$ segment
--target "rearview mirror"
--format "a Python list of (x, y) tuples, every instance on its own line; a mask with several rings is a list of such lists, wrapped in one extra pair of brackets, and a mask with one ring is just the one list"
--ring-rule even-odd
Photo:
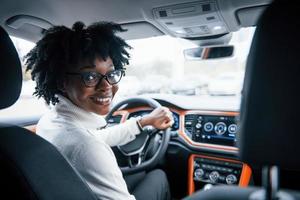
[(200, 47), (188, 49), (185, 49), (183, 53), (186, 60), (199, 60), (212, 59), (229, 57), (233, 55), (234, 47), (235, 46), (229, 45), (227, 46), (222, 46), (204, 47)]

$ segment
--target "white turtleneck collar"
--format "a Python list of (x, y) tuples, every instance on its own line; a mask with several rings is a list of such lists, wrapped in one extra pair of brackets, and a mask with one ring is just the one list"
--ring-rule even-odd
[(84, 127), (91, 129), (98, 129), (106, 126), (107, 123), (104, 117), (100, 115), (90, 112), (84, 110), (73, 103), (70, 100), (63, 96), (58, 94), (57, 96), (59, 100), (59, 102), (55, 105), (54, 109), (57, 113), (58, 114), (69, 118), (74, 119)]

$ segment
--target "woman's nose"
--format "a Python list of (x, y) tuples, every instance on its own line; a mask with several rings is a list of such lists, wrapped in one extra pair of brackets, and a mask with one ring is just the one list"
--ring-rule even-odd
[(99, 81), (100, 82), (96, 85), (96, 89), (99, 90), (105, 91), (111, 89), (112, 87), (112, 86), (104, 77), (103, 79)]

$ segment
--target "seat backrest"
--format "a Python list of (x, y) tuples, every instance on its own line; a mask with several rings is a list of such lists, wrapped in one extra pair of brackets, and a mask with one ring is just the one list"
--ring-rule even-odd
[(22, 77), (21, 64), (14, 46), (11, 40), (5, 30), (1, 26), (0, 28), (0, 68), (1, 72), (0, 75), (1, 81), (0, 88), (1, 94), (0, 105), (0, 109), (6, 108), (15, 103), (19, 96), (21, 91), (22, 81)]
[(262, 16), (256, 30), (248, 58), (246, 70), (241, 109), (240, 123), (239, 142), (240, 158), (245, 162), (259, 166), (269, 166), (276, 165), (283, 169), (300, 169), (300, 162), (297, 156), (300, 155), (300, 129), (298, 128), (300, 119), (300, 95), (298, 94), (300, 83), (300, 21), (299, 5), (292, 1), (288, 3), (282, 0), (278, 0), (268, 7)]
[[(239, 142), (240, 159), (244, 162), (261, 167), (278, 166), (282, 169), (295, 170), (300, 170), (300, 162), (298, 158), (300, 154), (300, 131), (297, 126), (300, 120), (300, 97), (298, 93), (300, 82), (299, 76), (300, 72), (300, 6), (294, 1), (275, 0), (265, 11), (258, 22), (247, 62), (240, 115)], [(230, 199), (264, 199), (273, 195), (266, 195), (264, 188), (253, 187), (243, 188), (228, 186), (222, 186), (220, 187), (214, 187), (207, 191), (203, 191), (199, 192), (189, 199), (223, 200)], [(276, 199), (300, 199), (300, 195), (299, 191), (282, 190), (275, 191)]]
[[(15, 126), (0, 123), (0, 194), (3, 198), (10, 199), (37, 199), (48, 200), (61, 199), (80, 200), (84, 199), (91, 200), (97, 199), (90, 189), (77, 172), (72, 167), (69, 163), (57, 150), (53, 145), (36, 135), (25, 129)], [(0, 103), (0, 109), (8, 107), (13, 104), (18, 98), (20, 94), (22, 82), (22, 78), (21, 65), (15, 47), (4, 29), (0, 27), (0, 81), (1, 96)]]

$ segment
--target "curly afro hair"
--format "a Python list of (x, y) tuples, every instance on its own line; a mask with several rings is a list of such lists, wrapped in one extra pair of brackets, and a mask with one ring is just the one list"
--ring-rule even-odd
[(122, 39), (114, 34), (114, 33), (127, 31), (118, 24), (110, 22), (97, 22), (87, 27), (81, 22), (76, 22), (71, 29), (64, 26), (55, 26), (47, 30), (44, 36), (29, 53), (25, 57), (26, 60), (27, 70), (31, 70), (32, 79), (36, 82), (37, 85), (34, 93), (38, 98), (43, 97), (48, 105), (51, 103), (54, 105), (59, 101), (55, 94), (62, 94), (61, 89), (63, 85), (68, 69), (78, 67), (81, 61), (88, 60), (92, 66), (97, 56), (104, 60), (105, 60), (109, 57), (111, 58), (116, 69), (123, 69), (123, 65), (128, 65), (130, 56), (126, 49), (132, 48)]

